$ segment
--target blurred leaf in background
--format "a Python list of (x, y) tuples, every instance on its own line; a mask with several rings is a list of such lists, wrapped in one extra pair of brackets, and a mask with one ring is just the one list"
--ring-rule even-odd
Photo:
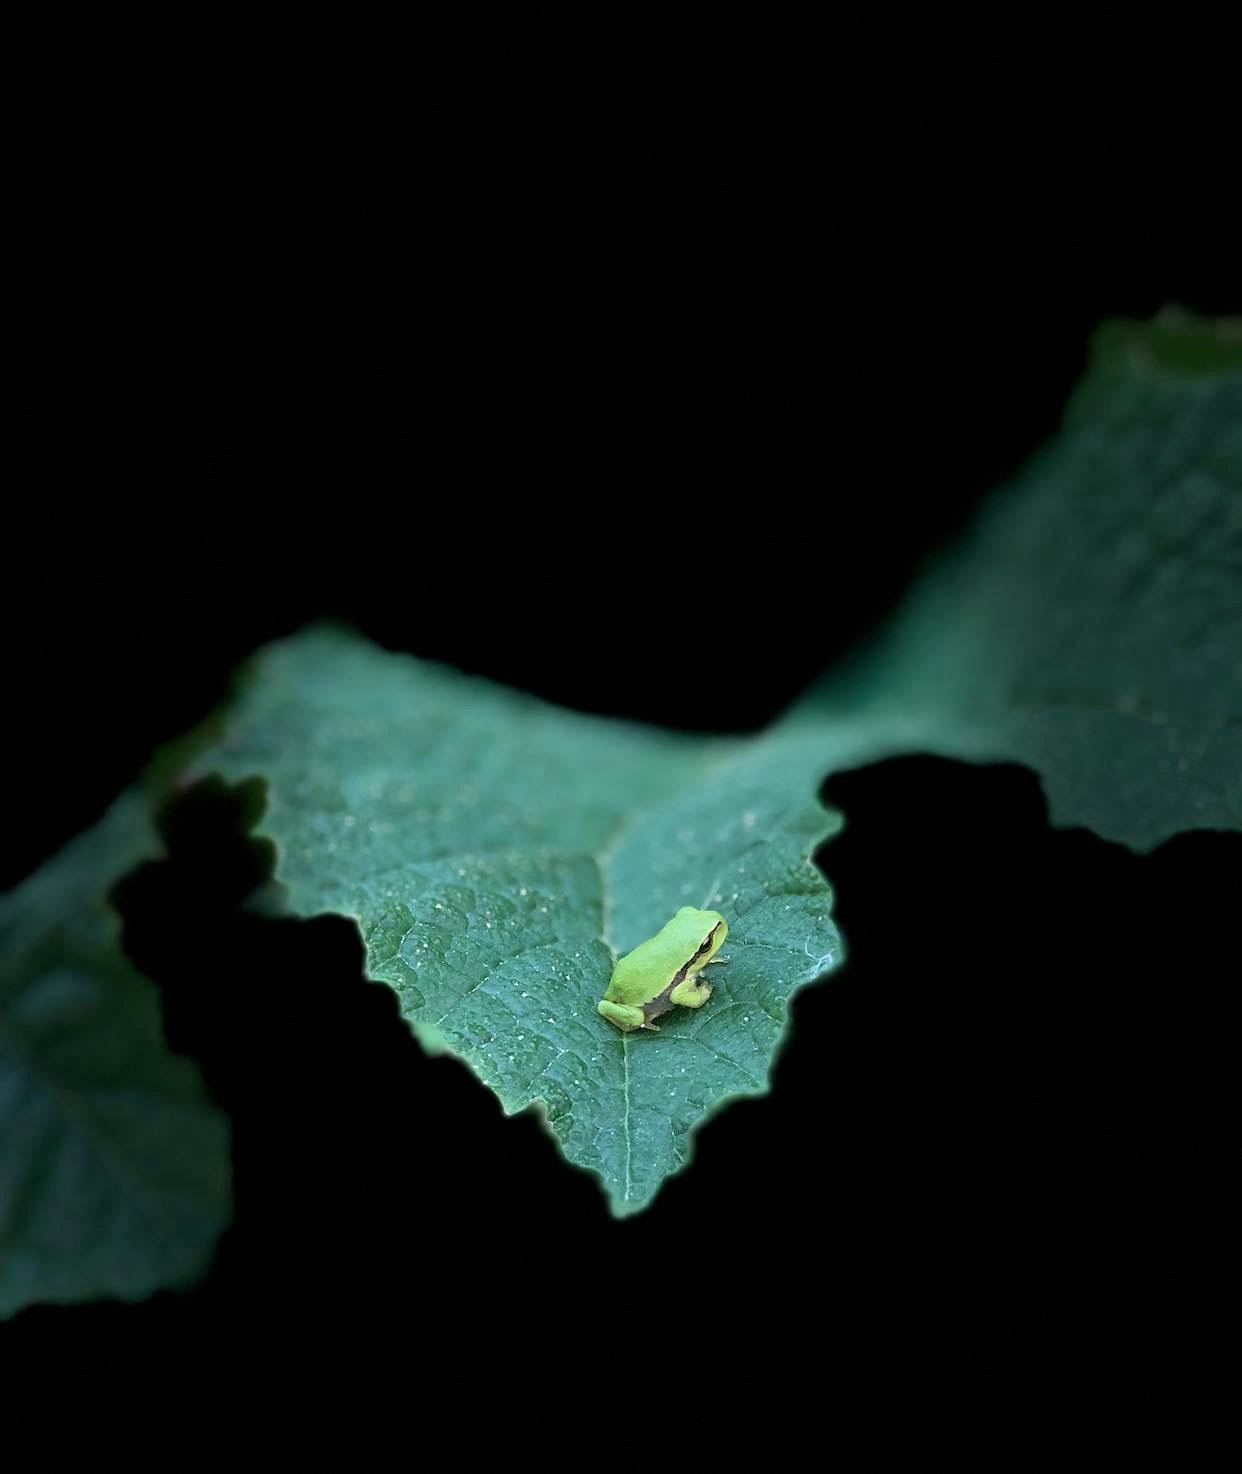
[(228, 1124), (207, 1099), (195, 1065), (170, 1053), (162, 1035), (159, 995), (121, 953), (119, 919), (106, 899), (113, 881), (159, 849), (144, 796), (135, 791), (121, 798), (102, 820), (0, 901), (0, 1315), (36, 1302), (68, 1302), (105, 1296), (130, 1300), (191, 1283), (205, 1271), (231, 1210)]

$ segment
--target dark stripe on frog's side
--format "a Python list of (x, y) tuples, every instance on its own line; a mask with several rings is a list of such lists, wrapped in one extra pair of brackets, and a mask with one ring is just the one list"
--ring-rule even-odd
[(663, 991), (653, 999), (641, 1005), (645, 1023), (670, 1011), (676, 1006), (670, 1000), (669, 995), (688, 975), (694, 968), (699, 959), (709, 951), (720, 924), (716, 923), (694, 955), (677, 972)]

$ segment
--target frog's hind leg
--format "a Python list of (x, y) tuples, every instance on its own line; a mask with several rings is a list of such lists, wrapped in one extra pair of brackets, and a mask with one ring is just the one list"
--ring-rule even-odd
[(609, 1000), (600, 1000), (597, 1005), (597, 1010), (602, 1016), (624, 1032), (629, 1032), (639, 1028), (647, 1027), (642, 1008), (618, 1004)]

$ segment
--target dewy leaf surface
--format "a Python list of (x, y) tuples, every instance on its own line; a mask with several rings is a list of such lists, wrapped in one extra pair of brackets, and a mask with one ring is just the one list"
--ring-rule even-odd
[(209, 1103), (193, 1065), (169, 1053), (162, 1036), (158, 1000), (152, 985), (130, 966), (120, 948), (120, 921), (105, 901), (109, 883), (158, 849), (143, 798), (132, 793), (31, 877), (0, 900), (0, 1316), (36, 1302), (65, 1302), (107, 1296), (130, 1300), (190, 1282), (206, 1268), (216, 1239), (228, 1221), (231, 1200), (227, 1123)]
[[(468, 1062), (511, 1113), (539, 1101), (568, 1160), (599, 1175), (618, 1215), (640, 1210), (688, 1158), (692, 1129), (728, 1097), (764, 1092), (791, 991), (832, 968), (841, 956), (827, 888), (809, 855), (836, 824), (815, 799), (824, 764), (822, 738), (793, 735), (731, 742), (692, 738), (571, 713), (510, 690), (387, 652), (340, 631), (314, 630), (262, 651), (221, 742), (196, 765), (235, 779), (260, 774), (270, 786), (265, 830), (279, 847), (278, 875), (298, 913), (336, 912), (357, 919), (366, 944), (368, 973), (396, 989), (405, 1016), (426, 1044), (447, 1047)], [(596, 1012), (615, 959), (655, 932), (683, 904), (720, 909), (731, 931), (708, 1006), (666, 1014), (660, 1032), (622, 1035)]]
[(1148, 850), (1184, 828), (1242, 826), (1242, 322), (1201, 323), (1179, 313), (1145, 324), (1111, 323), (1097, 333), (1090, 372), (1070, 404), (1061, 432), (1012, 484), (991, 500), (972, 532), (913, 589), (902, 611), (873, 649), (806, 699), (786, 721), (790, 731), (825, 725), (837, 753), (858, 764), (903, 751), (931, 751), (960, 758), (1023, 761), (1041, 773), (1054, 823), (1088, 825), (1105, 837)]

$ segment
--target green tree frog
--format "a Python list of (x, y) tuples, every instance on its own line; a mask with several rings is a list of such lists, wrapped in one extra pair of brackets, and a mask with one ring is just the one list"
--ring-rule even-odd
[(725, 918), (719, 913), (684, 906), (660, 931), (618, 961), (603, 999), (597, 1005), (600, 1014), (625, 1032), (641, 1029), (658, 1030), (651, 1020), (679, 1005), (691, 1008), (701, 1008), (711, 994), (712, 985), (700, 979), (706, 965), (728, 961), (715, 955), (729, 932)]

